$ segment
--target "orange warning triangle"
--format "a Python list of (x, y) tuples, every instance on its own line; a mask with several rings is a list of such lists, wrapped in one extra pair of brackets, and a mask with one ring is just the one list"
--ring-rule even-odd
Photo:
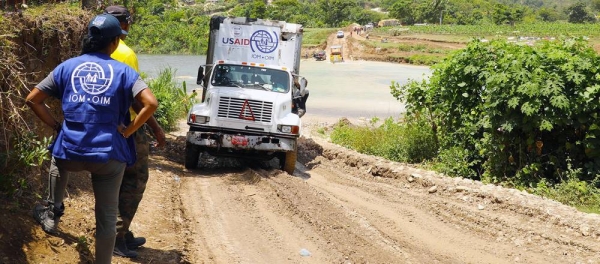
[(239, 118), (242, 119), (246, 120), (255, 121), (255, 117), (247, 99), (245, 101), (240, 112)]

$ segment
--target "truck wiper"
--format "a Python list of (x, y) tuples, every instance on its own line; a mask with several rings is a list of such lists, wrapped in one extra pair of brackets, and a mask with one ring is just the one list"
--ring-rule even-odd
[(243, 87), (236, 83), (231, 83), (227, 86), (233, 87), (234, 86), (239, 88), (243, 88)]
[(262, 88), (262, 89), (267, 91), (271, 91), (271, 88), (266, 86), (265, 87), (266, 83), (252, 83), (254, 84), (250, 84), (253, 85), (255, 87), (257, 87)]

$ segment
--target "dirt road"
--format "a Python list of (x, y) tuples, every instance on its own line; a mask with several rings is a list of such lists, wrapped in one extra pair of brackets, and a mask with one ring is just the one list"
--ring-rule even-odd
[[(301, 142), (297, 169), (292, 176), (263, 164), (212, 163), (218, 165), (185, 172), (180, 160), (156, 159), (148, 192), (142, 203), (143, 210), (136, 217), (136, 232), (150, 238), (148, 244), (139, 251), (141, 263), (171, 259), (173, 263), (596, 263), (600, 262), (599, 217), (578, 212), (555, 202), (514, 190), (481, 184), (468, 180), (447, 178), (434, 173), (358, 153), (330, 144), (323, 137), (306, 135)], [(183, 149), (183, 137), (170, 141), (171, 147)], [(131, 263), (126, 259), (117, 258), (118, 263)]]
[[(332, 144), (315, 131), (322, 128), (308, 124), (299, 145), (299, 158), (295, 172), (289, 175), (268, 164), (246, 164), (240, 162), (206, 158), (202, 164), (210, 164), (194, 171), (185, 171), (182, 160), (185, 143), (184, 130), (169, 134), (167, 147), (151, 155), (150, 181), (132, 227), (136, 235), (147, 237), (148, 241), (138, 252), (140, 256), (133, 260), (115, 257), (113, 263), (542, 263), (600, 263), (600, 216), (578, 212), (572, 208), (522, 192), (458, 178), (449, 178), (432, 172), (358, 153)], [(66, 215), (61, 219), (60, 236), (49, 236), (34, 225), (31, 233), (12, 230), (4, 233), (15, 238), (33, 236), (31, 241), (26, 239), (22, 248), (26, 255), (26, 263), (88, 263), (92, 254), (84, 248), (93, 249), (93, 197), (89, 186), (70, 187)], [(22, 263), (11, 261), (10, 252), (3, 252), (0, 263)], [(72, 180), (73, 184), (87, 182)]]

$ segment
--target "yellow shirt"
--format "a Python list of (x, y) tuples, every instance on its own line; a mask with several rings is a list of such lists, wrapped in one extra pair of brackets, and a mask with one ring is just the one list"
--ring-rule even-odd
[[(111, 54), (111, 58), (124, 63), (136, 70), (139, 74), (139, 70), (137, 57), (134, 51), (129, 47), (128, 47), (122, 39), (120, 39), (119, 44), (116, 50)], [(136, 114), (134, 110), (130, 108), (130, 112), (131, 120), (135, 119)]]
[(139, 72), (138, 61), (137, 57), (135, 53), (131, 48), (126, 45), (124, 41), (120, 39), (119, 44), (117, 48), (111, 55), (112, 58), (116, 60), (124, 63), (128, 65), (134, 69), (138, 72)]

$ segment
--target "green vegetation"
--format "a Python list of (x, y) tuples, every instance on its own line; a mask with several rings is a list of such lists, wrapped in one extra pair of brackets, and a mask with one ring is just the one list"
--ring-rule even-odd
[(84, 236), (79, 236), (77, 239), (76, 247), (78, 252), (83, 252), (91, 255), (92, 253), (90, 249), (90, 243), (88, 239)]
[(207, 42), (209, 18), (205, 13), (204, 9), (197, 7), (179, 7), (178, 1), (134, 1), (135, 14), (134, 20), (128, 40), (134, 50), (139, 53), (156, 54), (201, 54), (206, 52), (207, 46)]
[[(493, 24), (485, 25), (432, 25), (414, 26), (402, 27), (407, 29), (403, 34), (425, 34), (448, 35), (472, 37), (484, 37), (488, 38), (517, 36), (544, 37), (577, 36), (597, 37), (600, 36), (600, 24), (577, 24), (562, 22), (537, 22), (535, 23), (524, 23), (513, 26), (507, 25), (497, 25)], [(389, 31), (394, 28), (381, 28), (380, 30), (385, 30)]]
[[(595, 3), (581, 3), (569, 0), (558, 3), (544, 0), (532, 2), (526, 1), (523, 6), (512, 1), (486, 0), (428, 1), (424, 0), (404, 1), (319, 0), (315, 1), (291, 0), (275, 0), (268, 4), (260, 0), (248, 1), (226, 0), (215, 3), (192, 3), (175, 0), (123, 0), (112, 3), (128, 6), (133, 11), (134, 21), (127, 43), (139, 53), (156, 54), (205, 54), (207, 47), (209, 18), (213, 15), (240, 16), (279, 20), (301, 24), (308, 29), (340, 28), (355, 23), (363, 25), (371, 22), (375, 24), (382, 19), (397, 18), (405, 25), (409, 25), (410, 30), (400, 30), (396, 27), (388, 27), (376, 30), (387, 31), (392, 35), (417, 34), (444, 34), (447, 41), (450, 36), (462, 36), (456, 41), (467, 42), (472, 38), (492, 38), (498, 36), (512, 36), (555, 37), (566, 35), (588, 36), (598, 34), (597, 25), (591, 15), (600, 10), (600, 5)], [(308, 47), (323, 43), (326, 37), (319, 40), (309, 37), (305, 43)], [(80, 8), (80, 3), (71, 1), (67, 3), (73, 8)], [(436, 61), (430, 59), (412, 58), (408, 61)], [(410, 26), (415, 23), (426, 23), (428, 26)], [(376, 7), (387, 13), (370, 10)], [(41, 2), (32, 2), (30, 6), (34, 6)], [(92, 10), (97, 14), (103, 10)]]
[(386, 60), (393, 62), (399, 62), (420, 65), (433, 65), (443, 60), (450, 53), (455, 50), (451, 48), (435, 47), (431, 44), (419, 43), (412, 44), (408, 43), (397, 43), (384, 41), (386, 35), (378, 35), (376, 40), (373, 36), (368, 40), (360, 41), (360, 45), (362, 45), (368, 49), (373, 50), (379, 53), (387, 54)]
[(414, 54), (416, 55), (411, 55), (406, 58), (405, 59), (406, 63), (417, 65), (433, 65), (439, 62), (443, 59), (443, 57), (434, 55), (422, 54)]
[(175, 70), (171, 68), (166, 68), (161, 70), (158, 76), (154, 79), (147, 81), (148, 85), (159, 102), (159, 106), (154, 115), (158, 122), (164, 130), (168, 132), (178, 130), (177, 122), (186, 115), (191, 105), (195, 103), (195, 93), (187, 94), (186, 83), (184, 82), (181, 87), (174, 81)]
[(340, 29), (334, 28), (306, 28), (304, 30), (302, 42), (303, 46), (316, 46), (321, 45), (326, 42), (327, 38), (332, 34), (339, 30)]
[[(332, 141), (366, 153), (383, 156), (398, 161), (410, 161), (410, 155), (396, 155), (396, 153), (409, 153), (413, 141), (421, 148), (429, 149), (432, 157), (416, 156), (427, 161), (428, 166), (452, 176), (464, 177), (526, 190), (546, 196), (587, 210), (598, 211), (600, 163), (600, 128), (597, 124), (600, 120), (600, 85), (597, 65), (600, 61), (600, 56), (581, 38), (567, 38), (554, 41), (545, 41), (533, 46), (521, 45), (504, 41), (482, 42), (474, 39), (464, 50), (457, 51), (440, 63), (432, 67), (433, 73), (429, 80), (407, 82), (404, 86), (394, 82), (391, 87), (392, 95), (404, 102), (407, 110), (406, 120), (392, 125), (389, 121), (380, 127), (358, 128), (338, 127), (332, 134)], [(432, 135), (420, 138), (414, 135)]]
[(385, 120), (381, 126), (375, 127), (374, 125), (378, 120), (374, 118), (371, 122), (371, 126), (363, 127), (355, 127), (342, 123), (338, 124), (330, 135), (333, 142), (340, 145), (354, 149), (362, 153), (374, 155), (386, 158), (390, 160), (405, 162), (416, 163), (432, 159), (437, 149), (434, 136), (431, 130), (424, 126), (423, 120), (412, 120), (408, 122), (396, 122), (391, 118)]
[[(308, 28), (342, 27), (354, 22), (363, 24), (381, 19), (384, 15), (373, 11), (363, 9), (356, 1), (341, 0), (333, 1), (319, 1), (316, 5), (307, 1), (285, 0), (276, 0), (267, 6), (263, 0), (239, 2), (235, 1), (226, 1), (215, 4), (203, 4), (185, 5), (175, 0), (151, 0), (149, 1), (127, 1), (127, 6), (133, 6), (135, 11), (134, 18), (135, 22), (128, 37), (128, 43), (135, 50), (141, 53), (156, 54), (204, 54), (207, 48), (209, 21), (211, 15), (234, 16), (247, 16), (255, 18), (282, 20), (293, 23), (298, 23)], [(324, 37), (314, 45), (322, 43), (328, 38)], [(124, 4), (119, 1), (113, 1), (117, 4)], [(313, 45), (308, 40), (307, 45)]]
[[(546, 0), (518, 2), (514, 0), (456, 0), (452, 1), (438, 0), (387, 0), (375, 1), (353, 0), (319, 0), (315, 1), (293, 0), (274, 0), (269, 4), (261, 0), (245, 1), (233, 0), (225, 0), (214, 3), (181, 1), (177, 0), (151, 0), (147, 1), (135, 0), (117, 1), (111, 3), (128, 6), (133, 11), (135, 23), (129, 38), (129, 44), (139, 53), (166, 54), (201, 54), (206, 53), (209, 17), (213, 15), (234, 16), (247, 16), (257, 18), (280, 20), (302, 24), (306, 28), (339, 28), (355, 23), (363, 25), (371, 22), (375, 24), (382, 19), (396, 18), (404, 25), (410, 26), (410, 32), (398, 31), (392, 34), (412, 34), (416, 33), (465, 35), (469, 37), (461, 41), (468, 41), (473, 38), (515, 35), (541, 37), (558, 37), (564, 35), (586, 36), (590, 34), (598, 34), (596, 19), (594, 15), (600, 12), (600, 4), (595, 1), (584, 2), (572, 0), (558, 2)], [(73, 8), (81, 8), (79, 1), (68, 1)], [(33, 7), (45, 1), (31, 2)], [(427, 24), (427, 26), (411, 26), (415, 24)], [(378, 7), (382, 12), (371, 10)], [(94, 10), (97, 14), (103, 10)]]

